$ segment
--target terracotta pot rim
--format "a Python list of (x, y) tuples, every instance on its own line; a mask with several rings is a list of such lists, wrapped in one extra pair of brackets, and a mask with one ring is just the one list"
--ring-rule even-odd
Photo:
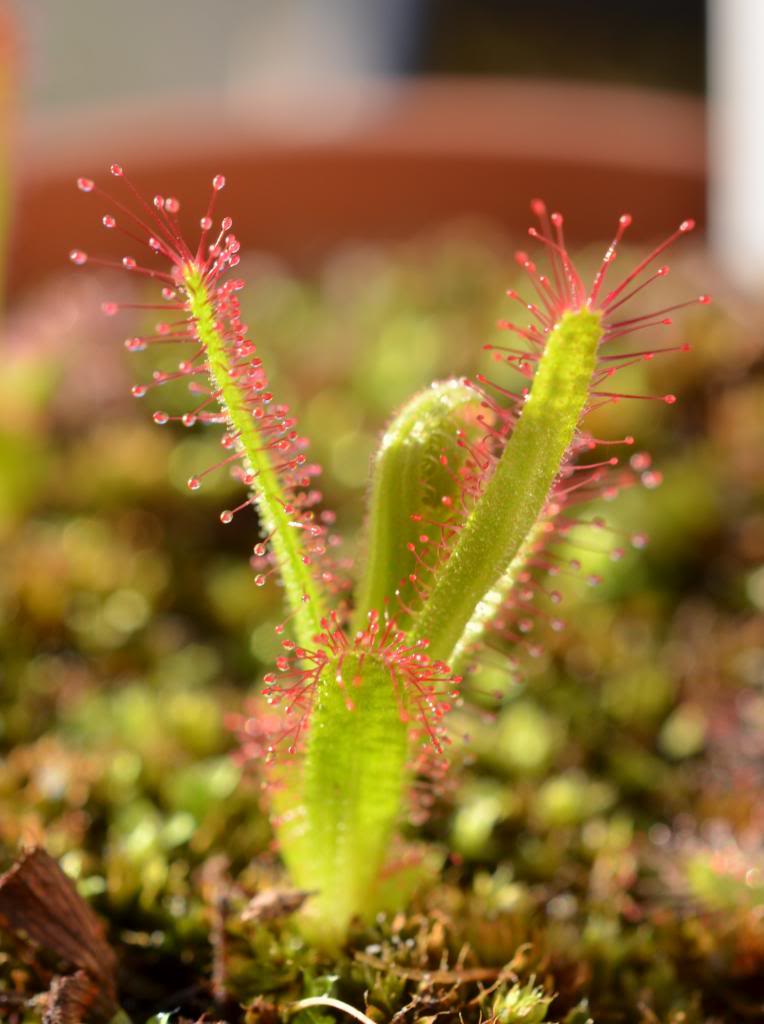
[[(47, 119), (29, 127), (18, 163), (18, 200), (10, 285), (16, 293), (65, 265), (69, 248), (109, 252), (98, 220), (106, 203), (78, 194), (73, 184), (79, 174), (108, 181), (109, 163), (121, 161), (142, 190), (170, 189), (182, 198), (186, 210), (204, 210), (213, 174), (223, 172), (229, 179), (223, 198), (245, 246), (271, 250), (290, 261), (315, 264), (330, 248), (349, 240), (405, 237), (448, 220), (475, 217), (520, 235), (527, 225), (527, 200), (539, 193), (568, 213), (569, 237), (575, 241), (607, 236), (617, 215), (627, 208), (636, 216), (632, 237), (646, 239), (664, 233), (685, 216), (695, 216), (702, 226), (705, 203), (705, 133), (703, 100), (694, 97), (619, 86), (528, 80), (438, 78), (365, 83), (333, 93), (268, 102), (239, 96), (223, 104), (199, 97), (135, 104), (120, 110), (94, 108), (75, 117)], [(203, 145), (199, 146), (199, 124), (204, 125)]]
[(630, 86), (546, 79), (442, 76), (413, 79), (352, 81), (336, 87), (278, 98), (240, 94), (214, 100), (206, 96), (172, 96), (107, 106), (94, 104), (75, 113), (47, 115), (27, 124), (21, 140), (19, 165), (25, 180), (82, 171), (84, 165), (103, 164), (105, 154), (114, 149), (113, 160), (128, 154), (133, 162), (160, 164), (184, 156), (225, 146), (224, 152), (267, 150), (354, 150), (371, 154), (378, 151), (546, 159), (629, 167), (638, 170), (702, 174), (705, 166), (705, 104), (702, 98), (688, 94)]

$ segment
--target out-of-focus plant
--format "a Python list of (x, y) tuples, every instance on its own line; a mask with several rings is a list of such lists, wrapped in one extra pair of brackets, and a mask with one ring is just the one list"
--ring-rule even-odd
[(16, 41), (13, 22), (7, 11), (0, 10), (0, 94), (0, 303), (4, 304), (5, 299), (7, 251), (11, 208), (11, 160), (16, 94)]
[[(79, 179), (80, 190), (109, 200), (103, 226), (123, 233), (169, 267), (124, 256), (121, 266), (161, 284), (162, 308), (170, 313), (151, 333), (126, 339), (127, 350), (138, 352), (163, 344), (190, 346), (173, 370), (155, 370), (151, 382), (133, 387), (136, 398), (173, 381), (185, 382), (197, 399), (193, 409), (176, 416), (158, 409), (155, 423), (222, 424), (223, 458), (187, 481), (195, 492), (210, 472), (227, 465), (249, 493), (238, 507), (221, 512), (222, 523), (254, 506), (262, 529), (250, 558), (257, 587), (273, 576), (282, 584), (288, 615), (276, 628), (283, 650), (264, 680), (262, 711), (242, 724), (247, 753), (266, 762), (271, 808), (284, 858), (296, 884), (313, 894), (305, 920), (318, 943), (340, 942), (354, 916), (370, 916), (390, 894), (390, 841), (408, 793), (437, 782), (446, 769), (447, 714), (460, 699), (461, 673), (496, 631), (521, 651), (538, 654), (539, 642), (528, 637), (546, 623), (559, 630), (557, 578), (581, 568), (558, 544), (578, 531), (615, 539), (610, 555), (620, 558), (625, 544), (601, 517), (582, 514), (579, 506), (597, 497), (609, 500), (636, 483), (652, 489), (661, 481), (645, 452), (631, 453), (633, 437), (604, 441), (584, 426), (586, 414), (624, 398), (643, 398), (673, 405), (674, 395), (624, 395), (611, 380), (620, 370), (678, 346), (622, 351), (622, 337), (670, 322), (671, 307), (645, 315), (629, 315), (628, 300), (669, 269), (655, 264), (665, 249), (694, 226), (687, 220), (612, 288), (604, 282), (630, 218), (624, 215), (590, 287), (585, 286), (565, 246), (562, 216), (533, 201), (539, 227), (529, 232), (548, 252), (550, 272), (541, 274), (526, 252), (517, 255), (537, 295), (532, 303), (509, 291), (531, 317), (529, 326), (501, 322), (513, 341), (487, 347), (509, 374), (502, 382), (483, 375), (433, 384), (408, 402), (389, 424), (374, 458), (364, 553), (354, 587), (346, 561), (338, 557), (333, 514), (321, 510), (314, 465), (291, 411), (271, 394), (266, 372), (240, 313), (239, 245), (228, 217), (215, 226), (214, 203), (225, 182), (217, 175), (197, 245), (189, 246), (180, 230), (178, 199), (157, 195), (149, 204), (133, 189), (119, 164), (110, 169), (129, 188), (127, 203), (103, 193), (90, 179)], [(72, 263), (85, 265), (89, 255), (73, 249)], [(646, 537), (634, 532), (625, 541), (641, 548)], [(107, 301), (103, 312), (113, 316), (121, 305)]]
[(531, 979), (524, 986), (517, 982), (507, 989), (499, 992), (494, 998), (492, 1018), (500, 1024), (540, 1024), (545, 1020), (549, 1006), (554, 997), (545, 993), (542, 987), (534, 986), (535, 979)]

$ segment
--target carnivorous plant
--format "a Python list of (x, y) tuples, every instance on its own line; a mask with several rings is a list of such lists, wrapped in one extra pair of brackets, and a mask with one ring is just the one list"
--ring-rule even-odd
[[(393, 835), (412, 783), (445, 771), (449, 711), (460, 699), (460, 683), (488, 634), (499, 631), (512, 646), (534, 648), (527, 636), (538, 623), (557, 628), (555, 578), (578, 567), (560, 541), (584, 524), (608, 532), (604, 520), (581, 512), (584, 503), (639, 483), (655, 487), (660, 478), (630, 437), (602, 440), (586, 430), (588, 413), (623, 398), (651, 398), (671, 405), (675, 396), (623, 395), (613, 379), (622, 368), (673, 348), (622, 348), (621, 338), (668, 322), (672, 307), (641, 316), (628, 313), (630, 299), (668, 272), (658, 259), (669, 245), (694, 227), (689, 219), (615, 284), (605, 285), (630, 217), (624, 215), (591, 283), (584, 283), (565, 245), (562, 216), (534, 199), (532, 238), (545, 251), (548, 270), (542, 272), (527, 253), (517, 254), (534, 296), (530, 302), (511, 290), (507, 298), (522, 307), (522, 321), (500, 323), (510, 341), (491, 347), (498, 369), (496, 380), (482, 375), (434, 383), (414, 397), (390, 420), (373, 462), (364, 553), (352, 582), (334, 560), (333, 516), (322, 508), (313, 464), (293, 413), (270, 392), (265, 364), (240, 312), (239, 245), (229, 217), (215, 220), (215, 203), (226, 181), (216, 175), (197, 243), (189, 245), (180, 229), (178, 200), (164, 195), (144, 201), (117, 164), (111, 166), (124, 198), (113, 197), (84, 177), (77, 185), (103, 202), (103, 225), (146, 251), (145, 261), (126, 255), (118, 265), (157, 282), (166, 314), (153, 333), (126, 339), (130, 352), (165, 343), (187, 346), (176, 368), (132, 388), (138, 398), (178, 380), (189, 385), (199, 402), (181, 417), (155, 410), (158, 425), (178, 417), (184, 425), (213, 424), (222, 428), (223, 460), (187, 481), (194, 492), (213, 469), (229, 466), (246, 492), (239, 507), (222, 511), (222, 523), (253, 509), (253, 584), (281, 580), (286, 616), (278, 631), (283, 652), (262, 682), (263, 710), (243, 724), (249, 751), (266, 763), (270, 804), (282, 854), (295, 885), (314, 894), (306, 912), (311, 932), (325, 945), (341, 941), (353, 917), (374, 911)], [(74, 249), (69, 257), (78, 266), (90, 261), (86, 253)], [(117, 313), (118, 303), (105, 303), (105, 314)], [(639, 548), (645, 539), (635, 533), (630, 541)]]

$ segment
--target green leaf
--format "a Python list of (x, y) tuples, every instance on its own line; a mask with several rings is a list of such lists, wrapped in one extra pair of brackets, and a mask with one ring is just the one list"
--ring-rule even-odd
[(565, 313), (547, 339), (545, 349), (520, 416), (486, 489), (470, 514), (449, 557), (435, 577), (427, 599), (412, 626), (414, 639), (428, 639), (430, 656), (450, 662), (462, 644), (462, 637), (486, 598), (492, 594), (528, 542), (543, 511), (548, 496), (572, 442), (588, 400), (591, 383), (596, 366), (598, 344), (602, 336), (601, 315), (585, 309)]
[[(402, 606), (395, 602), (394, 594), (413, 570), (427, 584), (427, 570), (417, 563), (407, 545), (416, 543), (423, 531), (433, 530), (426, 524), (444, 522), (448, 513), (442, 502), (443, 497), (455, 498), (459, 487), (452, 474), (464, 458), (463, 450), (457, 446), (457, 431), (468, 426), (470, 410), (474, 411), (479, 404), (475, 391), (456, 379), (435, 384), (413, 397), (397, 414), (383, 435), (374, 463), (369, 506), (369, 522), (367, 534), (367, 562), (359, 585), (355, 617), (355, 628), (364, 629), (369, 611), (384, 612), (386, 606), (399, 625), (405, 627), (410, 617)], [(413, 521), (412, 515), (422, 515), (424, 524)], [(441, 463), (442, 454), (448, 458), (448, 468)]]
[(410, 723), (402, 712), (405, 696), (396, 685), (390, 669), (379, 656), (348, 654), (339, 662), (330, 663), (323, 672), (312, 711), (307, 748), (295, 789), (294, 766), (287, 774), (285, 787), (274, 795), (280, 814), (279, 836), (283, 854), (297, 887), (316, 893), (306, 906), (307, 928), (321, 944), (331, 945), (342, 939), (353, 916), (365, 914), (374, 903), (374, 891), (394, 826), (397, 822), (408, 777)]
[(283, 488), (272, 452), (274, 448), (262, 434), (244, 399), (239, 376), (217, 319), (213, 299), (203, 276), (196, 263), (190, 263), (184, 271), (184, 283), (188, 296), (189, 309), (199, 337), (206, 350), (210, 376), (219, 395), (219, 404), (224, 411), (237, 444), (245, 457), (245, 464), (256, 482), (252, 490), (265, 532), (270, 536), (273, 550), (294, 622), (295, 633), (302, 644), (309, 645), (314, 635), (321, 631), (321, 620), (326, 610), (326, 594), (315, 578), (302, 536), (303, 530), (293, 528), (294, 511)]

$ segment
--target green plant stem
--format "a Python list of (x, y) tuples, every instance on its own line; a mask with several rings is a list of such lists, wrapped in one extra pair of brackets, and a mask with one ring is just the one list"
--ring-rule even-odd
[(325, 668), (314, 702), (307, 744), (299, 780), (285, 776), (283, 789), (274, 793), (282, 823), (279, 832), (283, 854), (297, 886), (317, 894), (306, 907), (308, 927), (317, 942), (330, 946), (342, 940), (354, 915), (365, 916), (373, 902), (373, 893), (408, 782), (409, 736), (410, 725), (401, 712), (405, 696), (396, 685), (389, 668), (378, 657), (351, 654)]
[(220, 393), (220, 403), (246, 461), (247, 469), (254, 473), (258, 486), (252, 490), (264, 530), (270, 535), (273, 552), (280, 571), (298, 642), (303, 646), (310, 647), (314, 638), (321, 630), (321, 619), (326, 615), (326, 601), (324, 593), (313, 576), (302, 538), (302, 530), (294, 527), (292, 517), (288, 514), (289, 500), (282, 488), (278, 473), (273, 464), (267, 440), (263, 438), (250, 411), (244, 405), (226, 344), (217, 324), (213, 300), (198, 268), (191, 263), (184, 272), (184, 282), (191, 312), (199, 338), (206, 348), (209, 370), (214, 386)]
[(429, 655), (450, 662), (478, 608), (509, 569), (538, 521), (572, 441), (586, 405), (597, 360), (597, 348), (602, 336), (601, 315), (585, 310), (566, 313), (550, 333), (529, 394), (516, 425), (488, 485), (470, 515), (447, 562), (435, 578), (426, 601), (412, 624), (413, 639), (424, 638), (429, 641)]
[(461, 636), (453, 650), (449, 664), (455, 673), (461, 673), (465, 661), (473, 651), (474, 647), (482, 638), (486, 628), (499, 611), (502, 603), (517, 582), (518, 575), (525, 567), (529, 556), (539, 535), (541, 524), (536, 524), (520, 547), (501, 579), (487, 592), (476, 607), (472, 616), (465, 626)]

